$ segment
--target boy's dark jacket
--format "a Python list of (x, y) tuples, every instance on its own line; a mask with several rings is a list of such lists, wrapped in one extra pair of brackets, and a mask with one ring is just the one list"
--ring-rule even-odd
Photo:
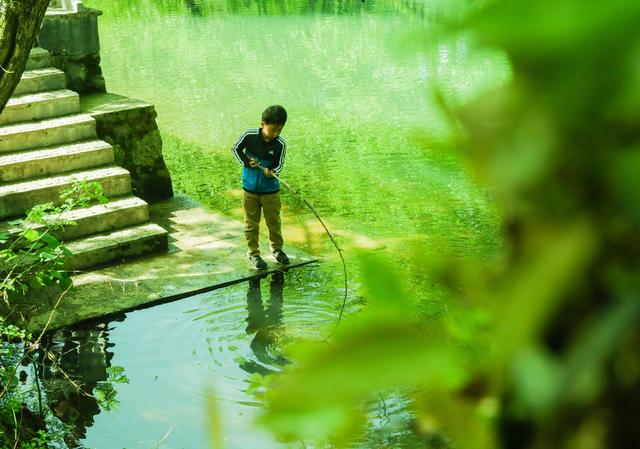
[(261, 169), (250, 167), (249, 162), (250, 158), (254, 159), (263, 166), (272, 170), (278, 175), (283, 168), (286, 154), (286, 143), (281, 136), (269, 142), (264, 141), (261, 134), (261, 127), (248, 130), (242, 134), (232, 148), (232, 151), (239, 162), (243, 165), (242, 180), (242, 189), (248, 192), (260, 194), (275, 193), (279, 191), (280, 187), (280, 183), (275, 177), (267, 177)]

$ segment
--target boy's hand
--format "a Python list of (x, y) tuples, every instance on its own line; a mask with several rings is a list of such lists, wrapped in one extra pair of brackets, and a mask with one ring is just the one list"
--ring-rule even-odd
[[(274, 172), (271, 170), (267, 168), (263, 167), (259, 167), (267, 177), (274, 177)], [(255, 160), (250, 158), (249, 163), (250, 167), (255, 168), (259, 166), (259, 163)]]

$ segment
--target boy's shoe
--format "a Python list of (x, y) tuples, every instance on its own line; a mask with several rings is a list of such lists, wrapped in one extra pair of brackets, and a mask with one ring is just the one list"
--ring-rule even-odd
[(255, 269), (262, 270), (267, 268), (267, 263), (262, 259), (260, 255), (255, 255), (257, 256), (251, 256), (249, 259), (251, 266)]
[(281, 250), (277, 250), (273, 252), (273, 255), (276, 260), (279, 264), (281, 264), (285, 265), (290, 263), (290, 261), (287, 255)]

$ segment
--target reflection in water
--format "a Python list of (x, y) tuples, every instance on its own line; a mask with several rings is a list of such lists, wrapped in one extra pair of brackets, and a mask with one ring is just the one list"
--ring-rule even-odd
[(78, 441), (86, 436), (86, 430), (94, 424), (94, 417), (100, 413), (100, 407), (94, 395), (97, 389), (104, 391), (104, 383), (109, 379), (109, 370), (113, 353), (109, 349), (114, 345), (109, 343), (107, 322), (85, 328), (65, 329), (49, 334), (43, 342), (44, 346), (53, 356), (55, 363), (43, 355), (39, 361), (41, 381), (45, 389), (49, 406), (55, 415), (64, 423), (70, 425), (71, 433), (64, 439), (70, 448), (79, 447)]
[(283, 327), (283, 315), (282, 311), (283, 301), (284, 276), (283, 272), (276, 272), (271, 275), (269, 287), (270, 294), (268, 302), (263, 306), (260, 284), (261, 278), (254, 278), (250, 280), (247, 295), (247, 324), (246, 331), (248, 335), (255, 334), (249, 345), (258, 362), (251, 360), (243, 360), (239, 367), (250, 374), (257, 373), (264, 375), (276, 372), (275, 367), (280, 367), (288, 363), (285, 357), (277, 351), (277, 341)]
[[(431, 17), (453, 10), (459, 14), (461, 9), (465, 6), (462, 2), (453, 0), (444, 4), (439, 3), (431, 4), (422, 0), (245, 0), (241, 1), (235, 0), (184, 0), (185, 6), (190, 14), (201, 16), (214, 15), (223, 13), (234, 14), (269, 16), (293, 14), (305, 14), (349, 15), (370, 12), (378, 10), (390, 10), (397, 13), (411, 14), (413, 16), (423, 17), (428, 13)], [(144, 7), (157, 9), (162, 11), (171, 10), (181, 11), (181, 0), (166, 0), (162, 2), (152, 2)], [(123, 3), (133, 9), (137, 7), (136, 0)]]
[[(334, 297), (335, 287), (329, 284), (335, 273), (331, 264), (317, 264), (283, 273), (279, 272), (258, 279), (158, 306), (127, 313), (126, 319), (80, 325), (54, 332), (43, 344), (59, 359), (65, 374), (54, 364), (40, 356), (39, 375), (51, 410), (69, 427), (68, 447), (148, 449), (153, 447), (195, 449), (207, 447), (208, 441), (205, 396), (215, 387), (228, 449), (285, 449), (291, 446), (275, 441), (252, 421), (264, 404), (251, 388), (254, 374), (278, 373), (289, 362), (283, 354), (282, 341), (292, 335), (318, 338), (325, 335), (326, 325), (335, 323), (338, 307)], [(130, 382), (117, 382), (122, 369)], [(385, 411), (398, 415), (387, 400)], [(170, 434), (160, 447), (156, 444), (171, 429)], [(109, 411), (109, 400), (118, 407)]]
[(203, 16), (203, 9), (200, 3), (194, 0), (185, 0), (185, 4), (190, 14), (194, 15), (195, 16)]

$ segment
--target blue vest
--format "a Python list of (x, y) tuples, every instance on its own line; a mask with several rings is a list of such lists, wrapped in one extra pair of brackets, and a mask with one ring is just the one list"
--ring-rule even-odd
[[(272, 193), (277, 193), (280, 189), (280, 181), (274, 177), (267, 177), (262, 170), (256, 167), (255, 168), (249, 167), (243, 167), (242, 174), (242, 188), (248, 192), (261, 194)], [(256, 156), (249, 156), (258, 161), (262, 166), (271, 169), (275, 168), (269, 161), (258, 159)]]

